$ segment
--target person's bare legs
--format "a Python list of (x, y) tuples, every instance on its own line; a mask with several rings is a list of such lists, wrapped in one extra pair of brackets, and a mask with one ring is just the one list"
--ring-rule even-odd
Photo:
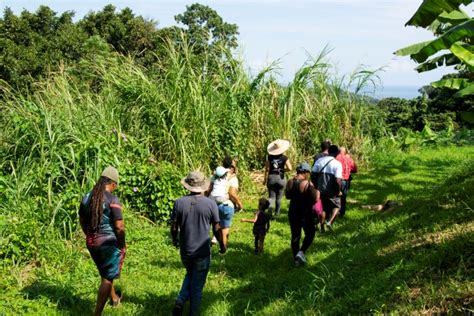
[(258, 245), (258, 251), (259, 253), (263, 253), (264, 249), (264, 245), (265, 235), (261, 235), (259, 236)]
[(334, 208), (332, 214), (332, 216), (329, 222), (332, 225), (334, 222), (339, 213), (339, 208)]
[(110, 294), (110, 298), (112, 301), (113, 302), (118, 302), (116, 301), (120, 298), (116, 293), (114, 284), (112, 283)]
[(229, 235), (230, 228), (223, 228), (221, 229), (222, 231), (222, 239), (223, 243), (227, 249), (227, 246)]
[[(112, 295), (113, 283), (113, 281), (110, 281), (106, 279), (102, 278), (101, 280), (101, 284), (99, 288), (97, 299), (96, 307), (94, 315), (96, 316), (100, 316), (101, 315), (108, 298)], [(115, 295), (115, 290), (114, 293)]]

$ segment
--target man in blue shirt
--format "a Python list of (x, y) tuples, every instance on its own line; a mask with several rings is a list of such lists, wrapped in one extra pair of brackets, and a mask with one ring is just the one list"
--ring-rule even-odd
[(171, 217), (171, 234), (174, 245), (180, 248), (181, 261), (186, 269), (186, 274), (180, 291), (176, 300), (175, 306), (173, 310), (173, 315), (181, 315), (183, 307), (187, 300), (190, 300), (190, 315), (198, 315), (202, 297), (202, 293), (210, 266), (211, 252), (211, 246), (209, 232), (212, 224), (213, 231), (220, 244), (220, 252), (224, 253), (226, 249), (222, 241), (221, 231), (219, 221), (218, 207), (215, 201), (202, 194), (209, 189), (210, 181), (203, 173), (194, 170), (181, 180), (181, 184), (191, 193), (176, 200), (174, 204), (173, 211)]

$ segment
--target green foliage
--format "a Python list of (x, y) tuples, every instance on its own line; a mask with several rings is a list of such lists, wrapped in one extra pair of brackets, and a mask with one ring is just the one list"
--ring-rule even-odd
[[(100, 37), (92, 37), (87, 42), (87, 55), (76, 64), (65, 68), (59, 73), (53, 73), (45, 80), (36, 82), (36, 90), (26, 95), (5, 89), (4, 97), (0, 102), (2, 134), (0, 153), (1, 168), (7, 188), (1, 207), (6, 210), (20, 210), (27, 220), (36, 223), (31, 234), (18, 235), (25, 254), (29, 245), (34, 245), (35, 236), (40, 236), (50, 231), (68, 239), (77, 227), (77, 210), (81, 197), (91, 188), (104, 166), (115, 165), (124, 176), (120, 198), (130, 204), (131, 209), (158, 222), (166, 221), (174, 199), (183, 193), (179, 180), (187, 171), (198, 168), (206, 172), (217, 165), (227, 153), (237, 157), (243, 171), (263, 166), (266, 145), (275, 138), (286, 137), (294, 140), (291, 155), (295, 161), (313, 156), (321, 138), (328, 136), (338, 143), (348, 144), (355, 154), (369, 153), (375, 146), (372, 135), (383, 135), (376, 112), (366, 105), (363, 98), (355, 98), (341, 87), (332, 85), (330, 65), (320, 58), (303, 67), (288, 88), (277, 85), (268, 71), (268, 77), (249, 78), (240, 62), (216, 64), (215, 75), (211, 76), (198, 72), (192, 59), (182, 59), (183, 50), (188, 56), (194, 56), (184, 45), (179, 53), (171, 43), (167, 49), (166, 73), (150, 75), (132, 59), (101, 48), (108, 46)], [(1, 233), (6, 238), (12, 230), (12, 224)], [(9, 249), (4, 255), (12, 255), (13, 243), (9, 243)], [(150, 159), (156, 160), (159, 164), (149, 164)]]
[(110, 4), (104, 7), (101, 11), (95, 12), (91, 12), (78, 22), (78, 27), (84, 31), (88, 37), (98, 36), (104, 39), (107, 43), (113, 47), (113, 50), (121, 54), (133, 56), (139, 64), (149, 67), (157, 60), (156, 50), (160, 43), (159, 33), (156, 27), (156, 22), (151, 20), (147, 20), (140, 16), (135, 16), (130, 8), (125, 8), (116, 14), (116, 8)]
[(81, 46), (86, 37), (83, 31), (72, 22), (73, 12), (65, 12), (59, 16), (46, 6), (40, 6), (34, 14), (24, 10), (20, 16), (15, 16), (9, 8), (5, 9), (3, 17), (0, 21), (0, 63), (0, 77), (13, 87), (30, 88), (35, 79), (45, 76), (51, 68), (56, 69), (62, 62), (77, 61), (81, 55)]
[(427, 108), (426, 100), (420, 98), (412, 100), (408, 100), (399, 98), (386, 98), (379, 101), (377, 105), (381, 112), (388, 127), (391, 129), (392, 133), (396, 134), (401, 127), (413, 130), (422, 130), (424, 123), (422, 117), (426, 112)]
[(79, 60), (94, 57), (93, 53), (103, 54), (99, 46), (93, 46), (98, 43), (100, 38), (109, 46), (103, 51), (112, 51), (127, 56), (133, 57), (136, 63), (145, 67), (149, 73), (162, 73), (164, 69), (155, 63), (166, 64), (166, 46), (170, 44), (183, 54), (181, 45), (190, 45), (196, 57), (193, 57), (195, 65), (201, 71), (212, 73), (216, 62), (233, 59), (230, 54), (225, 55), (225, 49), (237, 48), (237, 25), (227, 23), (211, 8), (198, 4), (193, 4), (182, 14), (176, 16), (176, 22), (183, 24), (186, 28), (173, 27), (158, 29), (155, 21), (136, 16), (129, 7), (117, 12), (113, 5), (107, 5), (102, 10), (89, 13), (76, 23), (72, 21), (74, 12), (65, 12), (59, 16), (47, 6), (40, 6), (34, 14), (25, 10), (17, 17), (9, 8), (5, 9), (3, 17), (0, 21), (0, 77), (12, 87), (30, 90), (36, 87), (32, 84), (37, 80), (48, 75), (50, 71), (62, 71), (64, 65), (77, 64)]
[(186, 7), (186, 11), (184, 13), (176, 15), (175, 18), (176, 22), (183, 24), (185, 27), (185, 33), (191, 44), (193, 51), (198, 54), (201, 54), (205, 52), (212, 52), (208, 55), (215, 53), (222, 52), (222, 47), (228, 49), (237, 47), (238, 45), (237, 41), (238, 29), (237, 25), (224, 22), (222, 18), (218, 15), (216, 11), (209, 7), (198, 3), (195, 3)]
[[(265, 241), (265, 253), (259, 256), (253, 254), (252, 224), (239, 222), (243, 218), (252, 218), (257, 203), (253, 195), (244, 200), (245, 212), (235, 214), (227, 254), (219, 255), (216, 248), (212, 249), (212, 262), (204, 291), (201, 311), (203, 315), (303, 315), (390, 314), (469, 313), (471, 308), (473, 244), (472, 192), (473, 178), (472, 168), (473, 146), (454, 146), (407, 152), (396, 151), (379, 155), (373, 162), (370, 170), (360, 170), (351, 187), (349, 208), (344, 220), (337, 220), (332, 233), (318, 234), (306, 254), (308, 266), (295, 268), (290, 248), (290, 230), (287, 217), (283, 216), (273, 221)], [(85, 247), (83, 233), (77, 233), (69, 242), (52, 237), (41, 239), (38, 249), (38, 261), (30, 264), (20, 264), (7, 260), (0, 261), (0, 290), (2, 294), (0, 310), (8, 314), (91, 314), (95, 305), (99, 275)], [(153, 225), (132, 213), (125, 212), (128, 247), (121, 278), (113, 283), (123, 290), (125, 298), (119, 308), (105, 307), (104, 314), (143, 315), (164, 315), (170, 313), (185, 273), (178, 250), (170, 244), (168, 228)], [(386, 198), (404, 203), (400, 207), (381, 213), (362, 209), (361, 205), (382, 203)], [(285, 213), (288, 205), (286, 200), (282, 208)]]
[(123, 200), (126, 201), (128, 207), (138, 213), (144, 215), (155, 222), (164, 223), (168, 221), (173, 207), (174, 201), (187, 193), (180, 183), (181, 178), (179, 170), (172, 164), (165, 162), (157, 163), (153, 164), (149, 163), (135, 164), (123, 165), (120, 171), (120, 184), (118, 192)]
[[(473, 1), (468, 0), (424, 0), (413, 16), (405, 25), (419, 26), (433, 30), (438, 37), (433, 40), (415, 44), (396, 51), (395, 54), (403, 56), (408, 55), (420, 65), (416, 68), (419, 72), (431, 70), (440, 66), (456, 65), (456, 69), (462, 71), (459, 78), (453, 79), (441, 80), (431, 84), (436, 87), (443, 87), (458, 90), (454, 97), (464, 97), (474, 93), (472, 73), (474, 62), (474, 50), (472, 43), (474, 36), (474, 19), (459, 9), (460, 5), (467, 5)], [(440, 56), (437, 52), (449, 50), (449, 53)]]

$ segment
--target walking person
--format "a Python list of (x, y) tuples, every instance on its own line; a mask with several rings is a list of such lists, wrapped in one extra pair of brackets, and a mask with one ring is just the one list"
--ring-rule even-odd
[(270, 207), (270, 213), (279, 216), (281, 209), (281, 200), (283, 196), (286, 183), (285, 175), (285, 171), (291, 171), (292, 167), (288, 157), (282, 154), (288, 150), (290, 143), (288, 140), (278, 139), (268, 145), (267, 148), (268, 155), (265, 164), (264, 185), (266, 185), (269, 193)]
[(218, 205), (219, 214), (221, 231), (222, 231), (222, 240), (226, 248), (227, 248), (233, 218), (236, 209), (243, 210), (243, 205), (238, 194), (239, 184), (236, 172), (235, 160), (234, 160), (227, 155), (223, 162), (223, 166), (217, 167), (214, 175), (211, 180), (210, 193), (211, 198), (215, 200)]
[[(328, 150), (328, 155), (317, 160), (312, 170), (312, 178), (317, 189), (319, 190), (323, 207), (322, 221), (326, 220), (325, 223), (328, 228), (332, 229), (334, 222), (338, 215), (341, 207), (341, 202), (340, 195), (341, 197), (342, 174), (342, 164), (335, 159), (339, 152), (339, 148), (335, 145), (331, 145)], [(324, 225), (321, 223), (321, 232), (324, 232)]]
[(112, 305), (116, 306), (120, 303), (121, 297), (121, 293), (115, 291), (113, 280), (119, 278), (122, 268), (122, 266), (126, 251), (125, 234), (125, 228), (122, 213), (122, 207), (117, 197), (112, 194), (118, 186), (119, 176), (117, 169), (110, 166), (104, 169), (98, 181), (94, 186), (91, 192), (87, 193), (82, 200), (79, 211), (80, 223), (82, 229), (86, 237), (86, 244), (89, 252), (98, 270), (101, 277), (101, 283), (98, 291), (96, 307), (94, 315), (101, 315), (108, 298), (110, 298)]
[[(296, 169), (296, 175), (288, 181), (285, 191), (286, 198), (290, 199), (290, 203), (288, 215), (291, 231), (291, 247), (294, 260), (297, 265), (302, 264), (306, 264), (306, 260), (305, 253), (313, 242), (316, 230), (314, 222), (315, 216), (312, 209), (317, 199), (317, 192), (314, 186), (309, 179), (310, 173), (310, 165), (304, 162), (298, 165)], [(300, 248), (301, 230), (303, 229), (305, 235)]]
[(190, 303), (190, 315), (199, 315), (199, 311), (201, 303), (203, 290), (210, 266), (211, 256), (211, 249), (209, 232), (212, 224), (213, 231), (220, 245), (220, 252), (223, 253), (227, 250), (222, 242), (217, 204), (211, 199), (205, 196), (203, 193), (209, 189), (210, 181), (200, 171), (193, 171), (181, 180), (181, 184), (191, 193), (176, 200), (173, 209), (171, 216), (171, 236), (174, 245), (180, 248), (180, 252), (181, 260), (186, 270), (186, 274), (180, 291), (177, 297), (173, 311), (173, 315), (181, 315), (185, 304), (189, 299)]
[(336, 158), (341, 163), (342, 167), (341, 193), (342, 193), (341, 197), (341, 201), (340, 218), (344, 217), (346, 212), (346, 206), (348, 191), (349, 191), (353, 173), (357, 173), (357, 166), (351, 156), (347, 152), (345, 147), (341, 146), (339, 149), (339, 153)]
[(269, 213), (265, 212), (269, 207), (270, 203), (267, 198), (260, 198), (257, 211), (254, 219), (241, 219), (241, 223), (242, 222), (254, 223), (253, 229), (253, 233), (255, 238), (254, 242), (255, 250), (256, 255), (263, 253), (264, 249), (264, 243), (265, 237), (269, 230), (270, 226), (270, 219), (271, 217)]
[(327, 139), (323, 141), (322, 141), (320, 145), (320, 152), (314, 156), (313, 167), (314, 165), (318, 159), (323, 157), (328, 156), (328, 152), (329, 148), (331, 145), (331, 141)]

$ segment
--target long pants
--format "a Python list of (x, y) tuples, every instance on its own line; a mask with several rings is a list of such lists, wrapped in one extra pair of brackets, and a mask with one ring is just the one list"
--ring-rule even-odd
[(269, 210), (271, 214), (275, 213), (276, 216), (280, 215), (281, 201), (283, 196), (286, 183), (286, 180), (281, 178), (280, 174), (269, 174), (267, 181), (267, 186), (269, 194), (270, 207)]
[[(291, 208), (290, 209), (288, 214), (291, 232), (291, 247), (294, 258), (300, 250), (304, 252), (309, 248), (313, 241), (315, 236), (316, 228), (314, 223), (315, 217), (311, 211), (304, 212), (306, 214), (300, 214), (301, 210), (295, 210)], [(303, 240), (301, 248), (300, 249), (301, 230), (303, 229), (305, 236)]]
[(342, 180), (342, 183), (341, 194), (342, 192), (341, 201), (340, 216), (345, 216), (346, 206), (347, 197), (350, 186), (350, 181), (348, 180)]
[(188, 258), (182, 257), (181, 260), (186, 269), (186, 274), (180, 291), (176, 300), (176, 304), (183, 305), (190, 299), (190, 315), (199, 315), (199, 310), (202, 298), (202, 293), (210, 266), (210, 254), (209, 256), (200, 258)]

